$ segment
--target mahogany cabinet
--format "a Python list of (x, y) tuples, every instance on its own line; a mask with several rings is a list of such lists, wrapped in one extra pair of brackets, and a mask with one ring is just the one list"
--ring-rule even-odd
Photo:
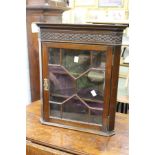
[(109, 136), (114, 134), (115, 116), (116, 106), (117, 90), (119, 70), (120, 57), (122, 38), (123, 30), (129, 25), (123, 24), (109, 24), (95, 25), (91, 24), (87, 25), (59, 24), (37, 23), (40, 28), (39, 38), (40, 42), (40, 58), (41, 84), (42, 106), (42, 115), (41, 122), (44, 124), (57, 126), (102, 135)]
[[(62, 23), (62, 13), (67, 10), (70, 9), (66, 6), (58, 6), (54, 5), (55, 3), (48, 5), (47, 0), (27, 0), (26, 10), (26, 15), (27, 33), (27, 37), (29, 64), (30, 83), (31, 91), (31, 100), (34, 101), (39, 100), (40, 98), (40, 82), (39, 73), (40, 75), (39, 66), (39, 54), (38, 37), (38, 33), (32, 33), (32, 26), (31, 28), (32, 23), (39, 22)], [(49, 2), (51, 3), (52, 1), (52, 0)]]

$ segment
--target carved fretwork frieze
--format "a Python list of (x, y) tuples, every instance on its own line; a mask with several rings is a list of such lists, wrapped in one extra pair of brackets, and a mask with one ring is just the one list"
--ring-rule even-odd
[(90, 32), (77, 32), (79, 31), (72, 33), (73, 32), (57, 31), (47, 31), (41, 30), (40, 37), (42, 42), (43, 41), (49, 41), (66, 42), (83, 43), (91, 43), (113, 45), (121, 45), (122, 41), (122, 32), (96, 32), (98, 33)]

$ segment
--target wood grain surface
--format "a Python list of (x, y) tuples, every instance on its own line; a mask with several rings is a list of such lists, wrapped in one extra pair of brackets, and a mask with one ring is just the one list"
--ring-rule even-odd
[[(90, 155), (128, 155), (128, 116), (129, 115), (116, 113), (116, 133), (114, 136), (108, 137), (101, 136), (93, 134), (76, 131), (62, 128), (44, 125), (40, 124), (41, 103), (40, 101), (36, 101), (31, 104), (27, 107), (27, 132), (26, 137), (28, 141), (33, 143), (34, 145), (30, 148), (34, 151), (37, 149), (37, 145), (39, 145), (39, 147), (45, 147), (49, 152), (53, 150), (53, 149), (67, 154)], [(28, 148), (29, 142), (27, 145), (27, 150), (30, 146)], [(35, 148), (32, 148), (33, 146), (35, 145)]]
[[(38, 37), (38, 33), (32, 33), (31, 24), (37, 22), (42, 22), (57, 23), (61, 23), (62, 21), (62, 13), (70, 8), (66, 7), (62, 7), (42, 5), (45, 3), (45, 0), (27, 0), (26, 11), (26, 15), (27, 33), (27, 42), (28, 48), (29, 66), (30, 81), (31, 93), (31, 101), (35, 101), (40, 99), (40, 79), (39, 60), (39, 50)], [(33, 5), (36, 4), (38, 5)]]

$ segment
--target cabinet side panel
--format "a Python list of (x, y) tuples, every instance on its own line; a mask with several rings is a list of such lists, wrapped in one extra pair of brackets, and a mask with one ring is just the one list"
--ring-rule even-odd
[(104, 101), (104, 105), (103, 110), (104, 108), (103, 117), (103, 129), (106, 133), (109, 129), (109, 124), (108, 120), (109, 114), (109, 106), (110, 100), (111, 84), (111, 73), (113, 57), (112, 54), (112, 46), (109, 46), (107, 51), (106, 58), (106, 69), (105, 84), (105, 88)]
[(110, 131), (114, 130), (115, 120), (116, 106), (117, 98), (117, 94), (118, 82), (119, 74), (120, 58), (121, 46), (116, 46), (114, 49), (114, 53), (113, 64), (112, 73), (111, 88), (111, 97), (109, 111), (110, 111), (109, 115), (110, 113), (109, 129)]

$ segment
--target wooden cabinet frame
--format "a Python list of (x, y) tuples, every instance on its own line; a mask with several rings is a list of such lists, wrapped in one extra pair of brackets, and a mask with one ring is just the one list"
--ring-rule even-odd
[[(115, 42), (110, 42), (111, 38), (106, 40), (103, 38), (110, 34), (109, 36), (115, 39), (117, 34), (118, 38), (122, 37), (122, 33), (123, 29), (127, 27), (127, 25), (121, 25), (117, 26), (113, 25), (80, 25), (58, 24), (37, 24), (40, 28), (40, 60), (41, 80), (41, 88), (42, 104), (42, 115), (41, 122), (44, 124), (58, 126), (66, 128), (88, 132), (101, 135), (109, 136), (114, 134), (115, 116), (116, 106), (117, 90), (119, 70), (120, 55), (121, 47), (121, 38), (119, 42)], [(50, 117), (49, 106), (50, 108), (49, 101), (49, 93), (48, 89), (44, 89), (45, 81), (43, 80), (48, 79), (48, 48), (72, 49), (85, 50), (105, 51), (106, 56), (105, 77), (105, 81), (104, 100), (102, 118), (102, 124), (97, 125), (90, 123), (83, 123), (76, 121), (70, 121), (63, 119), (54, 118)], [(87, 37), (81, 37), (76, 39), (76, 34), (85, 34), (89, 36), (92, 35), (88, 41), (82, 39)], [(62, 36), (67, 34), (71, 34), (75, 35), (75, 38), (72, 40), (66, 40)], [(100, 35), (100, 33), (104, 35), (95, 42), (90, 41), (92, 38)], [(59, 37), (62, 37), (62, 40), (56, 39), (59, 35), (58, 33), (63, 34)], [(55, 33), (56, 35), (55, 40), (54, 37)], [(45, 36), (44, 34), (45, 31)]]

